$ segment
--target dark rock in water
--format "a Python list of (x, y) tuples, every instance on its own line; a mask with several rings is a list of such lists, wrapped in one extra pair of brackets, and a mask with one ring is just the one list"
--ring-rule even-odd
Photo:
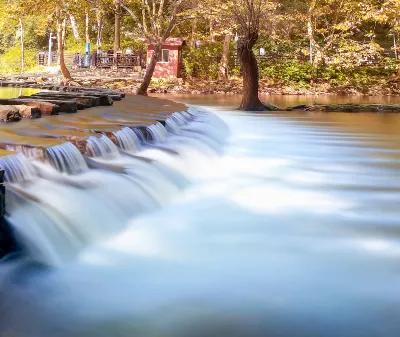
[[(14, 238), (10, 227), (4, 218), (4, 215), (0, 220), (0, 259), (1, 259), (8, 254), (13, 252), (16, 250), (16, 246)], [(4, 196), (4, 195), (1, 195), (1, 201), (3, 204)]]
[(21, 96), (17, 99), (21, 100), (22, 104), (26, 104), (23, 102), (30, 101), (37, 101), (50, 103), (59, 106), (60, 112), (73, 113), (77, 112), (78, 109), (82, 110), (84, 108), (83, 104), (78, 103), (74, 101), (68, 100), (56, 99), (46, 98), (42, 98), (27, 96)]
[(12, 232), (11, 228), (5, 218), (5, 188), (3, 183), (4, 179), (4, 170), (0, 170), (0, 179), (1, 183), (0, 186), (0, 259), (1, 259), (8, 254), (17, 251), (17, 245)]
[(91, 106), (99, 106), (100, 104), (100, 97), (95, 96), (91, 95), (85, 95), (80, 93), (76, 93), (54, 92), (41, 92), (33, 95), (30, 97), (55, 97), (59, 99), (70, 99), (83, 104), (87, 104)]
[(344, 112), (351, 113), (374, 112), (390, 113), (391, 112), (400, 113), (400, 104), (356, 104), (348, 103), (346, 104), (320, 104), (306, 105), (302, 105), (290, 107), (283, 110), (290, 111), (295, 111), (318, 112)]

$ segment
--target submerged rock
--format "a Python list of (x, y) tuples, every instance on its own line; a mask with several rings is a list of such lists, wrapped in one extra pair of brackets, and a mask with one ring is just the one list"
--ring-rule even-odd
[(322, 112), (350, 112), (354, 113), (369, 112), (400, 112), (400, 104), (356, 104), (349, 103), (345, 104), (324, 104), (304, 105), (289, 107), (283, 110), (290, 111), (299, 111)]

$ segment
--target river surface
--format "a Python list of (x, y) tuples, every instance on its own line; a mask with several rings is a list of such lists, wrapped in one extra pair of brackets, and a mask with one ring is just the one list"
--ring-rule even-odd
[(30, 88), (26, 88), (6, 87), (0, 87), (0, 98), (5, 99), (12, 98), (16, 98), (20, 96), (28, 96), (44, 90)]
[[(77, 260), (51, 271), (17, 262), (4, 263), (0, 268), (0, 336), (5, 337), (83, 336), (120, 337), (179, 336), (345, 337), (399, 337), (400, 331), (400, 114), (288, 113), (242, 113), (234, 110), (241, 98), (235, 96), (161, 96), (208, 107), (228, 125), (230, 134), (222, 154), (208, 161), (190, 161), (196, 173), (191, 179), (191, 185), (171, 203), (161, 209), (132, 219), (126, 230), (85, 250)], [(319, 97), (318, 102), (398, 102), (400, 98), (377, 97), (364, 99), (359, 98)], [(313, 102), (313, 97), (270, 97), (264, 99), (281, 106)]]

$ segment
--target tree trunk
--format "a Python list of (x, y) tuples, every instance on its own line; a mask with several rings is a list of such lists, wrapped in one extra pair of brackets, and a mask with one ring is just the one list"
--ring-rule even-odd
[(97, 28), (97, 36), (96, 45), (97, 49), (99, 49), (102, 43), (102, 24), (103, 26), (102, 19), (102, 15), (100, 10), (98, 8), (96, 12)]
[(119, 49), (120, 51), (120, 39), (121, 13), (121, 0), (115, 0), (115, 7), (116, 5), (115, 14), (115, 29), (114, 46), (114, 50), (115, 54)]
[(57, 38), (58, 50), (58, 54), (60, 69), (62, 73), (64, 82), (69, 82), (72, 78), (70, 74), (70, 73), (65, 64), (64, 55), (64, 45), (63, 40), (64, 36), (63, 29), (63, 19), (61, 16), (61, 1), (58, 1), (56, 7), (57, 29)]
[(310, 63), (313, 64), (313, 50), (314, 45), (313, 40), (314, 42), (313, 33), (312, 22), (309, 20), (307, 24), (307, 28), (309, 40), (309, 47), (310, 59)]
[(319, 65), (323, 59), (323, 55), (322, 51), (318, 48), (316, 48), (316, 49), (313, 61), (313, 68), (316, 69), (317, 69)]
[(85, 11), (85, 36), (86, 44), (89, 44), (90, 42), (90, 35), (89, 18), (89, 12), (87, 8)]
[(137, 91), (137, 95), (147, 95), (147, 91), (151, 81), (155, 68), (156, 67), (158, 58), (161, 53), (162, 47), (162, 43), (154, 46), (154, 52), (147, 67), (145, 75), (141, 84)]
[(215, 42), (215, 36), (214, 23), (214, 19), (212, 18), (211, 17), (209, 22), (210, 28), (209, 26), (210, 30), (210, 40), (211, 42)]
[(196, 41), (197, 25), (197, 17), (195, 17), (192, 22), (191, 40), (191, 47), (195, 47), (196, 45)]
[(65, 46), (66, 36), (66, 32), (67, 20), (65, 17), (62, 22), (62, 41), (63, 47)]
[(24, 32), (22, 19), (20, 16), (19, 20), (20, 26), (20, 31), (21, 37), (20, 35), (21, 49), (21, 73), (24, 73), (25, 64), (24, 49)]
[[(239, 108), (240, 110), (249, 111), (261, 111), (266, 110), (266, 107), (263, 105), (258, 96), (259, 84), (258, 82), (259, 78), (257, 61), (253, 52), (252, 48), (255, 42), (250, 44), (245, 41), (239, 41), (238, 46), (238, 52), (242, 68), (243, 78), (243, 95), (241, 104)], [(257, 40), (255, 37), (255, 41)]]
[(225, 79), (225, 81), (228, 77), (228, 72), (229, 54), (231, 38), (231, 34), (230, 32), (225, 35), (223, 50), (220, 66), (219, 73), (219, 78), (221, 79)]
[(80, 41), (80, 36), (76, 20), (74, 15), (70, 15), (70, 22), (73, 33), (74, 36), (76, 41)]

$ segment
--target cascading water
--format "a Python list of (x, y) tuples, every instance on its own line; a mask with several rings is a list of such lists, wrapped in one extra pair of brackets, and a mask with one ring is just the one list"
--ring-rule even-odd
[(87, 166), (84, 159), (78, 149), (72, 144), (67, 142), (67, 143), (50, 147), (46, 151), (50, 162), (54, 165), (57, 170), (61, 172), (65, 172), (71, 174), (77, 174), (87, 170)]
[(114, 132), (114, 136), (115, 136), (117, 140), (118, 146), (120, 149), (129, 153), (136, 153), (140, 147), (140, 139), (132, 129), (128, 127), (126, 127), (116, 132)]
[[(114, 133), (116, 145), (105, 135), (89, 137), (86, 141), (86, 159), (71, 142), (50, 147), (46, 151), (48, 161), (52, 165), (34, 159), (30, 160), (22, 155), (12, 156), (1, 161), (2, 167), (6, 169), (9, 194), (7, 202), (9, 215), (7, 219), (12, 226), (18, 241), (25, 247), (24, 251), (33, 259), (49, 265), (60, 265), (76, 257), (83, 248), (97, 241), (115, 234), (122, 230), (133, 216), (154, 210), (171, 201), (188, 182), (187, 178), (188, 162), (197, 163), (200, 156), (203, 160), (211, 153), (206, 141), (202, 142), (197, 139), (169, 134), (160, 122), (147, 128), (155, 147), (145, 148), (150, 143), (141, 141), (134, 129), (126, 127)], [(193, 117), (188, 115), (180, 119), (175, 114), (168, 119), (178, 120), (179, 126), (189, 126)], [(168, 148), (176, 150), (179, 155), (166, 151), (161, 144), (167, 144)], [(29, 226), (24, 220), (29, 218)], [(174, 130), (180, 133), (176, 126)]]
[[(78, 174), (61, 173), (47, 163), (28, 160), (38, 176), (26, 182), (12, 183), (8, 193), (14, 225), (24, 236), (29, 255), (39, 261), (63, 265), (59, 268), (49, 268), (25, 259), (7, 259), (0, 264), (0, 337), (152, 337), (156, 336), (197, 337), (231, 336), (238, 337), (400, 337), (398, 313), (400, 309), (400, 276), (398, 260), (400, 256), (399, 222), (400, 118), (394, 114), (326, 114), (273, 112), (264, 114), (222, 110), (218, 112), (229, 125), (229, 129), (212, 115), (190, 108), (183, 118), (167, 119), (165, 125), (168, 135), (162, 142), (155, 142), (144, 127), (133, 130), (141, 141), (138, 152), (127, 153), (115, 134), (111, 137), (120, 150), (119, 154), (85, 158), (90, 168)], [(159, 186), (162, 181), (178, 187), (181, 177), (192, 179), (192, 170), (201, 171), (193, 182), (174, 200)], [(224, 148), (224, 154), (215, 160), (203, 161), (212, 145), (219, 146), (230, 129), (232, 134)], [(140, 207), (155, 209), (166, 202), (171, 204), (148, 213)], [(156, 195), (143, 190), (142, 186), (154, 188)], [(165, 200), (155, 200), (165, 194)]]
[(87, 139), (87, 152), (89, 156), (94, 157), (103, 157), (101, 158), (113, 157), (118, 156), (119, 151), (117, 147), (109, 138), (104, 135), (100, 137), (98, 137), (92, 136)]
[(10, 182), (15, 182), (28, 181), (32, 180), (35, 176), (35, 170), (29, 162), (28, 158), (27, 158), (21, 154), (12, 155), (0, 158), (0, 167), (5, 170), (5, 181)]

